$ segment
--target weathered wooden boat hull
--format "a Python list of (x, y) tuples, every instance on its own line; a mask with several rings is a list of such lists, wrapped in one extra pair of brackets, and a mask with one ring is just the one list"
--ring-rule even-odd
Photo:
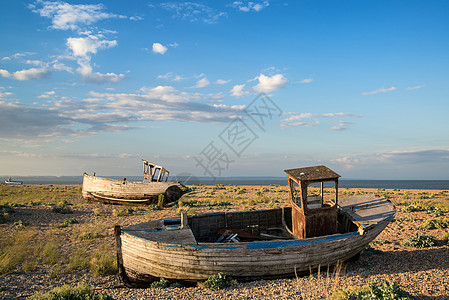
[[(121, 276), (126, 283), (143, 285), (163, 277), (170, 280), (189, 281), (204, 281), (211, 275), (221, 272), (240, 280), (251, 280), (263, 278), (271, 278), (288, 277), (322, 266), (334, 265), (339, 262), (348, 260), (359, 254), (388, 224), (394, 217), (395, 212), (376, 224), (357, 228), (354, 224), (345, 220), (341, 222), (342, 226), (346, 226), (349, 232), (319, 237), (300, 239), (260, 241), (233, 243), (196, 243), (191, 228), (195, 228), (195, 220), (189, 219), (189, 227), (178, 232), (178, 239), (174, 240), (153, 238), (154, 234), (143, 224), (122, 229), (116, 227), (116, 236), (118, 248), (118, 259)], [(225, 222), (241, 223), (252, 219), (259, 218), (259, 223), (271, 226), (265, 218), (256, 217), (256, 212), (230, 213)], [(275, 212), (276, 216), (283, 215), (278, 208), (261, 212)], [(203, 230), (214, 226), (213, 222), (207, 226)], [(202, 233), (195, 232), (197, 236)]]
[(361, 235), (357, 232), (320, 238), (286, 241), (254, 242), (239, 245), (231, 244), (225, 245), (184, 245), (162, 244), (133, 236), (125, 232), (121, 235), (123, 266), (128, 282), (142, 283), (154, 281), (162, 277), (173, 280), (196, 281), (204, 281), (211, 275), (222, 272), (238, 279), (248, 280), (294, 276), (295, 271), (299, 273), (322, 266), (334, 265), (341, 261), (345, 261), (355, 256), (378, 235), (387, 224), (385, 221), (384, 226), (378, 226), (374, 229), (368, 231), (366, 235)]
[(82, 195), (86, 200), (97, 201), (105, 203), (128, 205), (145, 205), (158, 203), (159, 195), (164, 195), (164, 203), (169, 203), (177, 200), (189, 190), (180, 184), (172, 182), (135, 182), (124, 180), (118, 180), (94, 176), (84, 173), (83, 178)]

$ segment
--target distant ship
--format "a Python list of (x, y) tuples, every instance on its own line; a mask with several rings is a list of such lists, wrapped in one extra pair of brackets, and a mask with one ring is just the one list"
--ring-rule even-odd
[(10, 178), (12, 177), (9, 177), (6, 181), (5, 179), (5, 184), (16, 185), (20, 185), (24, 183), (21, 181), (15, 181)]

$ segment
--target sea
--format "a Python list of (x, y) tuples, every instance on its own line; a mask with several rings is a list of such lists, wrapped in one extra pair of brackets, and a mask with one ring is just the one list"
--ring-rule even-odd
[[(359, 188), (412, 189), (435, 190), (449, 190), (449, 180), (369, 180), (347, 179), (343, 178), (339, 180), (339, 188)], [(178, 181), (187, 185), (197, 184), (212, 185), (220, 184), (227, 185), (236, 185), (240, 186), (245, 185), (274, 185), (287, 186), (287, 181), (286, 177), (219, 177), (215, 178), (186, 176), (171, 177), (171, 181)], [(16, 176), (10, 179), (17, 181), (21, 181), (25, 184), (33, 185), (40, 184), (44, 185), (53, 184), (82, 184), (82, 176)], [(130, 176), (125, 178), (130, 181), (138, 181), (142, 180), (142, 176)], [(8, 179), (8, 176), (0, 176), (0, 183)], [(123, 179), (123, 177), (111, 176), (103, 176), (116, 179)]]

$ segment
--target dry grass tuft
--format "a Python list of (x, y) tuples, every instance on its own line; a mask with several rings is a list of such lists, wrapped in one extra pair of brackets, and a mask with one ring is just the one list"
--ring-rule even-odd
[(93, 274), (97, 276), (103, 276), (116, 274), (118, 270), (116, 262), (116, 258), (115, 253), (111, 246), (105, 243), (96, 249), (90, 258), (90, 268)]
[(0, 241), (0, 274), (5, 274), (11, 271), (18, 266), (25, 262), (32, 257), (35, 251), (36, 247), (32, 242), (38, 233), (36, 229), (32, 228), (26, 228), (3, 237)]
[[(339, 285), (341, 278), (344, 273), (344, 265), (342, 261), (338, 261), (336, 265), (332, 267), (328, 265), (325, 275), (321, 273), (321, 266), (318, 266), (318, 270), (315, 275), (310, 267), (310, 274), (308, 279), (298, 277), (295, 265), (295, 275), (298, 289), (300, 289), (301, 299), (305, 300), (310, 299), (310, 300), (319, 299), (331, 299), (332, 294), (336, 291)], [(302, 287), (306, 286), (310, 286), (310, 284), (303, 284), (302, 281), (307, 280), (311, 281), (313, 285), (317, 286), (317, 289), (313, 290), (306, 290)]]

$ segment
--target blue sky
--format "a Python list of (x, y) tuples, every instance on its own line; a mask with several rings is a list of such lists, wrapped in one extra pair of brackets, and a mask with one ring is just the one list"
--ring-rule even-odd
[(0, 175), (79, 175), (85, 172), (101, 175), (137, 175), (141, 173), (141, 158), (163, 165), (174, 175), (191, 174), (198, 176), (284, 176), (283, 169), (325, 164), (346, 178), (373, 179), (449, 179), (449, 17), (449, 2), (445, 1), (177, 1), (30, 1), (2, 0), (0, 7)]

